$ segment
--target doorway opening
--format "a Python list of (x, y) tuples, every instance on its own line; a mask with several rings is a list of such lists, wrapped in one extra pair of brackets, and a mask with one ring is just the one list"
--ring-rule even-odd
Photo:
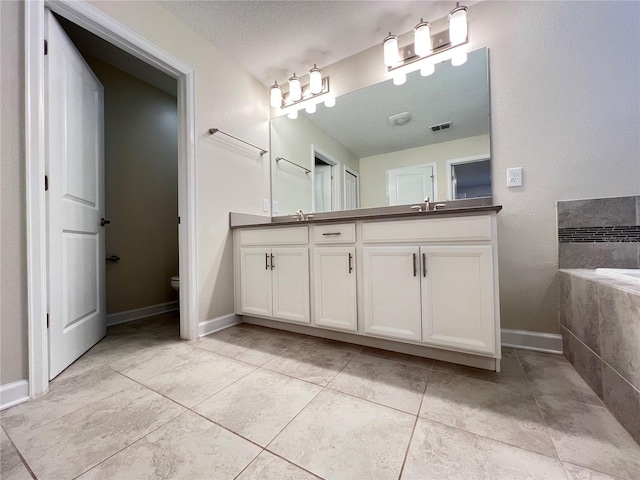
[(478, 156), (447, 160), (446, 164), (447, 168), (448, 188), (448, 199), (452, 200), (492, 196), (491, 183), (491, 164), (490, 159), (486, 156)]
[(312, 212), (328, 212), (340, 210), (339, 186), (339, 173), (338, 169), (339, 161), (327, 154), (312, 146), (313, 160), (313, 173)]

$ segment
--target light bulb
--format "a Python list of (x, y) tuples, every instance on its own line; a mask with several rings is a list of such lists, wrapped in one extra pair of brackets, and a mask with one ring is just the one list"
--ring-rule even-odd
[(294, 120), (298, 118), (298, 112), (297, 110), (293, 110), (287, 115), (289, 119), (290, 119)]
[(336, 100), (334, 96), (333, 95), (329, 95), (324, 102), (325, 107), (330, 108), (335, 106), (336, 102)]
[(310, 114), (312, 114), (316, 112), (316, 104), (314, 103), (310, 103), (305, 107), (305, 111)]
[(464, 64), (467, 60), (467, 54), (464, 52), (460, 52), (456, 53), (452, 56), (451, 61), (452, 66), (459, 66)]
[(468, 31), (467, 18), (467, 7), (462, 6), (458, 6), (452, 10), (449, 15), (449, 34), (450, 42), (452, 46), (458, 45), (467, 40)]
[(431, 25), (429, 22), (425, 22), (421, 19), (420, 23), (414, 28), (414, 44), (415, 54), (419, 56), (425, 56), (429, 55), (432, 51), (431, 30)]
[(398, 37), (390, 34), (389, 32), (389, 36), (385, 38), (383, 42), (384, 54), (384, 62), (386, 66), (392, 66), (398, 63), (400, 59), (399, 54), (398, 47), (399, 49)]
[(433, 63), (425, 63), (420, 69), (420, 75), (424, 77), (429, 76), (434, 73), (435, 69), (435, 67)]
[(302, 90), (300, 80), (295, 74), (289, 79), (289, 97), (291, 101), (299, 101), (302, 97)]
[(407, 78), (406, 74), (402, 73), (395, 73), (393, 77), (393, 84), (398, 86), (403, 84), (406, 83)]
[(313, 94), (317, 94), (321, 92), (323, 88), (322, 81), (322, 73), (320, 69), (319, 70), (314, 63), (314, 67), (309, 71), (310, 83), (310, 92)]
[(271, 85), (270, 96), (270, 105), (275, 108), (281, 107), (282, 103), (282, 91), (279, 85), (278, 85), (276, 81), (272, 87)]

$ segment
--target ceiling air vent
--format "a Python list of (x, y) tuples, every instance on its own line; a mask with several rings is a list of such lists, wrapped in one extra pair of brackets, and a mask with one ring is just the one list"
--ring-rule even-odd
[(451, 127), (451, 121), (449, 121), (444, 123), (436, 125), (433, 125), (429, 127), (433, 132), (435, 132), (448, 129)]
[(410, 121), (411, 119), (411, 114), (408, 112), (404, 112), (388, 117), (388, 120), (391, 125), (397, 126), (402, 125)]

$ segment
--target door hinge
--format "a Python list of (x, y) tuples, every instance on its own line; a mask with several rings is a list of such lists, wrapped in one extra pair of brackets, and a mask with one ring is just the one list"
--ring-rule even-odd
[(49, 186), (48, 181), (48, 177), (49, 176), (45, 175), (44, 185), (45, 187), (45, 191), (48, 191)]
[(47, 55), (48, 53), (48, 40), (45, 39), (44, 42), (44, 55)]
[(47, 312), (46, 319), (46, 326), (48, 330), (49, 328), (49, 315)]
[(179, 215), (178, 220), (178, 224), (182, 223), (181, 222), (181, 219)]

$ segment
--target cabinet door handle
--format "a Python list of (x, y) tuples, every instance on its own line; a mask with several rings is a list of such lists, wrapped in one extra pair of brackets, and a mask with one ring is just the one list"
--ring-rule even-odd
[(272, 254), (270, 255), (271, 263), (271, 270), (273, 270), (275, 266), (274, 259), (274, 255)]
[(413, 253), (413, 276), (416, 277), (417, 275), (417, 266), (416, 262), (417, 260), (416, 255), (417, 254)]
[(341, 235), (341, 232), (328, 232), (326, 233), (322, 233), (323, 236), (334, 236)]
[(426, 259), (426, 255), (424, 252), (422, 255), (422, 263), (423, 273), (423, 277), (426, 277), (427, 275)]
[(269, 268), (269, 254), (267, 253), (265, 253), (265, 269), (268, 270)]
[(348, 261), (349, 273), (351, 274), (353, 270), (352, 263), (352, 258), (353, 258), (351, 253), (349, 253), (348, 256)]

